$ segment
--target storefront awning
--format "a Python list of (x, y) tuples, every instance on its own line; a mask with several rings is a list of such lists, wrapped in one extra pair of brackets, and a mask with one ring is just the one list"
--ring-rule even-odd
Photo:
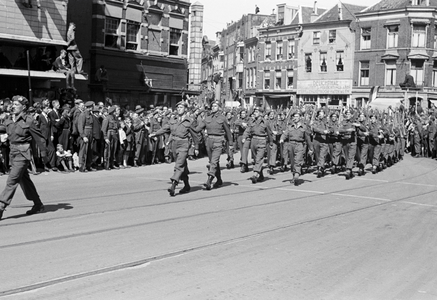
[(390, 106), (394, 107), (393, 108), (397, 106), (400, 106), (400, 101), (404, 99), (405, 98), (376, 98), (376, 99), (369, 103), (368, 106), (371, 108), (376, 108), (380, 110), (382, 110), (386, 109)]
[[(52, 71), (43, 72), (45, 71), (32, 71), (31, 69), (30, 73), (30, 77), (32, 78), (51, 79), (64, 79), (67, 77), (63, 74)], [(9, 76), (24, 77), (28, 77), (28, 71), (26, 70), (10, 69), (4, 69), (0, 68), (0, 76)], [(80, 74), (75, 74), (75, 79), (78, 80), (86, 80), (88, 79), (84, 76)]]

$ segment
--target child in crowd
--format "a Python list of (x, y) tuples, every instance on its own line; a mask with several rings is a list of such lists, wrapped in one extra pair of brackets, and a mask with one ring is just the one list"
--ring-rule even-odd
[[(57, 159), (56, 163), (58, 167), (61, 166), (63, 167), (64, 171), (69, 172), (73, 172), (75, 171), (72, 164), (72, 155), (70, 150), (65, 151), (62, 145), (58, 143), (57, 147), (57, 151), (56, 153)], [(68, 164), (68, 168), (67, 166)]]

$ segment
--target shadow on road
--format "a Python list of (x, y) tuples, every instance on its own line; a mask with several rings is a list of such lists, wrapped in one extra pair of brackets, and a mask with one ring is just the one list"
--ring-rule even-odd
[[(60, 210), (68, 210), (73, 209), (73, 205), (72, 207), (71, 204), (67, 203), (60, 203), (58, 204), (52, 204), (44, 205), (44, 210), (45, 211), (37, 213), (39, 214), (57, 211)], [(2, 219), (18, 219), (24, 217), (29, 217), (28, 215), (24, 214), (19, 214), (21, 215), (10, 216)]]

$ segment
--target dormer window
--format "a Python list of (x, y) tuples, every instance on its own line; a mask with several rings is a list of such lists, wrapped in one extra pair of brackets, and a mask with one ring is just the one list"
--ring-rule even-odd
[(422, 5), (425, 1), (426, 0), (411, 0), (411, 5), (414, 6), (418, 6)]

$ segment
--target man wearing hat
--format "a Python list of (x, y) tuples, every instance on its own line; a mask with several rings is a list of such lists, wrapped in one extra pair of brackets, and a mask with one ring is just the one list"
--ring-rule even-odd
[(246, 129), (249, 125), (251, 121), (249, 116), (247, 115), (247, 111), (243, 109), (240, 111), (239, 118), (236, 120), (234, 125), (237, 132), (237, 141), (240, 152), (240, 172), (243, 173), (248, 172), (248, 155), (250, 147), (251, 141), (251, 137), (246, 137), (245, 142), (242, 142), (244, 133)]
[(102, 124), (102, 128), (103, 138), (105, 143), (104, 154), (104, 166), (105, 170), (118, 169), (118, 166), (115, 165), (116, 155), (117, 148), (119, 143), (119, 132), (118, 134), (119, 125), (117, 120), (118, 114), (117, 116), (117, 111), (115, 106), (111, 106), (108, 110), (108, 116), (103, 120)]
[(305, 142), (308, 146), (310, 155), (313, 151), (313, 147), (310, 138), (309, 134), (306, 127), (301, 120), (301, 114), (298, 110), (291, 113), (292, 118), (292, 122), (285, 130), (281, 136), (280, 143), (283, 143), (288, 140), (289, 142), (289, 147), (290, 159), (292, 163), (291, 168), (292, 173), (293, 171), (293, 179), (290, 181), (295, 185), (299, 185), (299, 178), (302, 173), (302, 165), (304, 164)]
[(324, 170), (326, 159), (328, 152), (328, 146), (327, 135), (329, 132), (327, 123), (326, 123), (324, 110), (318, 110), (317, 113), (316, 118), (313, 123), (311, 127), (314, 134), (313, 144), (314, 148), (315, 160), (317, 162), (318, 172), (317, 177), (319, 178), (324, 176)]
[(102, 161), (104, 145), (103, 144), (103, 136), (101, 128), (102, 127), (103, 117), (101, 114), (101, 109), (103, 109), (99, 106), (95, 106), (92, 111), (93, 121), (93, 141), (92, 150), (93, 154), (92, 165), (96, 166), (96, 167), (100, 165)]
[(196, 139), (196, 135), (192, 132), (191, 128), (193, 124), (193, 120), (187, 115), (187, 105), (183, 100), (176, 105), (177, 109), (177, 115), (174, 115), (162, 128), (155, 132), (150, 134), (150, 138), (161, 135), (165, 133), (170, 133), (172, 137), (172, 150), (175, 161), (174, 172), (171, 178), (171, 185), (168, 191), (171, 197), (175, 195), (175, 189), (181, 179), (184, 183), (184, 187), (179, 192), (180, 194), (187, 193), (190, 191), (188, 172), (187, 159), (189, 147), (189, 138), (191, 134), (193, 139)]
[(342, 150), (342, 146), (340, 138), (339, 125), (339, 114), (336, 110), (330, 113), (330, 119), (328, 120), (327, 125), (329, 130), (328, 141), (329, 152), (331, 159), (332, 166), (331, 167), (331, 174), (335, 174), (339, 171), (340, 159)]
[(73, 152), (79, 153), (79, 137), (78, 124), (78, 120), (80, 115), (85, 109), (84, 103), (82, 99), (77, 99), (74, 101), (75, 105), (72, 109), (71, 108), (70, 114), (72, 117), (72, 128), (71, 133), (73, 144)]
[(79, 140), (79, 163), (80, 167), (79, 170), (80, 172), (95, 171), (95, 169), (91, 167), (92, 161), (92, 151), (93, 133), (93, 129), (94, 119), (92, 115), (92, 110), (94, 106), (94, 101), (88, 101), (84, 104), (85, 110), (79, 115), (77, 123), (77, 127), (79, 135), (78, 142)]
[(251, 147), (252, 154), (254, 155), (255, 163), (253, 170), (254, 173), (251, 179), (254, 184), (257, 182), (264, 180), (263, 169), (263, 164), (264, 158), (266, 151), (267, 138), (271, 149), (273, 146), (273, 134), (268, 122), (263, 116), (263, 110), (258, 107), (254, 109), (254, 121), (250, 125), (245, 131), (243, 137), (243, 142), (245, 141), (246, 137), (250, 136), (252, 138)]
[(357, 144), (356, 139), (356, 128), (360, 126), (360, 124), (356, 123), (353, 117), (352, 111), (349, 109), (347, 109), (344, 114), (345, 118), (343, 120), (340, 124), (339, 132), (343, 135), (341, 139), (343, 147), (343, 152), (345, 156), (346, 164), (346, 180), (353, 178), (353, 174), (352, 170), (355, 157)]
[(5, 120), (4, 124), (0, 125), (0, 133), (7, 133), (10, 144), (10, 151), (11, 167), (4, 190), (0, 195), (0, 220), (2, 217), (5, 209), (11, 202), (17, 188), (20, 185), (26, 198), (33, 202), (33, 207), (25, 213), (31, 215), (40, 212), (44, 210), (44, 206), (41, 201), (35, 186), (30, 177), (28, 172), (28, 168), (32, 159), (32, 148), (31, 146), (32, 140), (36, 142), (41, 152), (41, 156), (46, 160), (46, 149), (44, 137), (35, 124), (32, 116), (28, 115), (26, 111), (29, 106), (28, 100), (22, 96), (14, 96), (12, 99), (11, 118)]
[(208, 136), (206, 140), (206, 149), (209, 159), (209, 168), (207, 181), (205, 184), (206, 190), (211, 190), (212, 186), (212, 181), (216, 176), (217, 180), (213, 187), (215, 188), (220, 187), (223, 183), (221, 176), (221, 172), (219, 163), (221, 154), (223, 150), (223, 146), (225, 139), (229, 142), (230, 151), (233, 151), (233, 144), (232, 135), (225, 116), (219, 112), (220, 105), (218, 101), (213, 101), (211, 105), (211, 110), (210, 114), (206, 116), (204, 120), (199, 122), (198, 126), (194, 130), (199, 133), (201, 130), (206, 129)]

